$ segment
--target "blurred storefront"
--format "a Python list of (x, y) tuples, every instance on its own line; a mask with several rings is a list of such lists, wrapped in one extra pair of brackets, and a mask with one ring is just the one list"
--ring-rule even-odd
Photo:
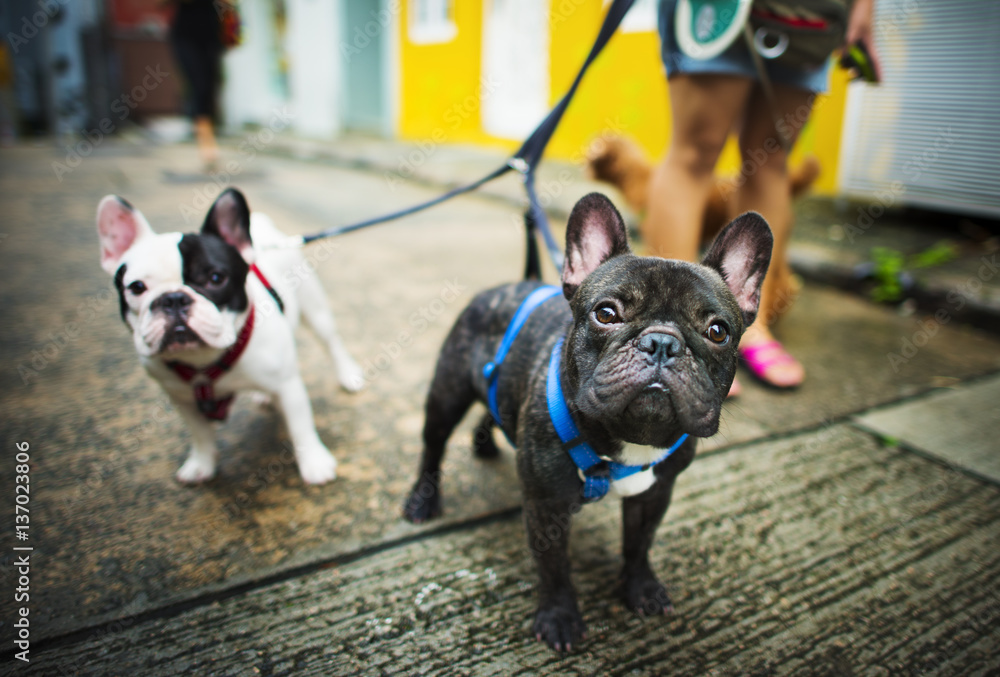
[(4, 97), (5, 119), (9, 116), (20, 130), (36, 133), (72, 134), (95, 122), (107, 112), (110, 64), (106, 47), (104, 3), (100, 0), (5, 0), (0, 6), (0, 32), (4, 37), (5, 60), (9, 65), (9, 96)]
[[(118, 91), (128, 97), (128, 102), (121, 102), (139, 120), (153, 116), (184, 113), (183, 83), (176, 70), (167, 36), (169, 13), (160, 0), (107, 0), (107, 21), (113, 74)], [(149, 68), (162, 75), (154, 80), (149, 79)], [(114, 107), (120, 110), (112, 115), (117, 117), (124, 113), (119, 105)]]
[[(11, 69), (12, 104), (22, 131), (83, 135), (96, 128), (116, 128), (126, 119), (141, 123), (158, 116), (183, 116), (187, 112), (185, 84), (174, 62), (167, 34), (172, 8), (161, 0), (5, 0), (0, 7), (0, 24)], [(394, 88), (394, 16), (374, 0), (242, 0), (236, 3), (241, 17), (242, 42), (224, 55), (224, 78), (220, 94), (220, 122), (229, 129), (268, 124), (277, 116), (291, 120), (295, 133), (314, 138), (332, 138), (348, 129), (389, 136), (395, 132), (390, 104)], [(358, 27), (358, 35), (348, 35), (346, 26)]]
[[(513, 150), (566, 90), (590, 48), (609, 3), (604, 0), (239, 0), (243, 42), (226, 53), (220, 111), (229, 131), (289, 119), (296, 135), (331, 140), (346, 131), (434, 143), (468, 143)], [(968, 0), (936, 4), (925, 0), (878, 0), (875, 28), (886, 80), (879, 87), (848, 83), (845, 72), (833, 69), (828, 93), (817, 98), (792, 160), (816, 155), (824, 170), (815, 188), (820, 193), (875, 198), (1000, 217), (1000, 136), (1000, 3)], [(161, 0), (5, 0), (0, 21), (14, 65), (16, 98), (21, 116), (34, 128), (70, 133), (96, 123), (129, 96), (128, 112), (137, 122), (153, 115), (184, 115), (185, 97), (181, 77), (170, 77), (141, 93), (142, 101), (129, 95), (150, 82), (150, 68), (174, 63), (166, 37), (169, 11)], [(636, 138), (652, 159), (664, 153), (671, 123), (656, 26), (657, 0), (637, 0), (621, 28), (589, 72), (548, 148), (548, 157), (580, 161), (592, 140), (605, 132)], [(719, 172), (738, 172), (740, 157), (733, 142), (724, 150)]]
[(395, 134), (392, 102), (397, 64), (394, 13), (379, 0), (242, 0), (239, 5), (243, 26), (243, 42), (225, 56), (226, 79), (222, 95), (225, 123), (232, 128), (248, 124), (267, 125), (277, 110), (287, 111), (292, 117), (294, 130), (303, 136), (315, 138), (332, 138), (345, 131), (357, 131), (386, 136)]
[[(969, 0), (941, 4), (919, 0), (877, 0), (874, 28), (883, 63), (885, 82), (878, 86), (849, 84), (846, 73), (834, 68), (828, 94), (818, 97), (791, 162), (807, 154), (817, 156), (824, 170), (814, 189), (819, 192), (1000, 217), (1000, 135), (1000, 22), (1000, 3)], [(567, 89), (596, 35), (608, 3), (603, 0), (551, 0), (540, 5), (530, 0), (412, 0), (401, 4), (399, 135), (405, 138), (478, 143), (512, 149)], [(653, 159), (662, 156), (669, 136), (670, 116), (656, 30), (656, 0), (637, 0), (619, 31), (588, 74), (549, 147), (548, 156), (580, 160), (591, 139), (607, 131), (634, 136)], [(736, 173), (740, 162), (735, 143), (729, 143), (720, 161), (720, 173)], [(447, 26), (450, 30), (427, 30), (434, 26)]]
[[(594, 41), (608, 4), (600, 0), (550, 0), (547, 4), (526, 0), (413, 0), (401, 5), (401, 40), (399, 134), (407, 139), (427, 139), (479, 143), (511, 149), (524, 137), (566, 91)], [(657, 0), (637, 0), (618, 32), (587, 75), (550, 144), (548, 156), (580, 161), (592, 140), (603, 133), (625, 134), (637, 139), (651, 158), (660, 158), (669, 137), (670, 114), (656, 28)], [(817, 155), (825, 169), (817, 189), (834, 193), (847, 79), (841, 72), (833, 74), (830, 95), (818, 98), (812, 120), (803, 132), (794, 160), (805, 154)], [(736, 172), (740, 158), (734, 143), (728, 145), (720, 162), (720, 172)], [(451, 25), (452, 31), (429, 32), (424, 25)]]

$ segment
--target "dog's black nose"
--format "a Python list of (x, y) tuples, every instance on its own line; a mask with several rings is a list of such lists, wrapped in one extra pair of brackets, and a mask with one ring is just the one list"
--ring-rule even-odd
[(171, 292), (161, 296), (154, 301), (151, 306), (153, 310), (162, 310), (165, 314), (173, 316), (184, 316), (194, 301), (189, 295), (183, 292)]
[(668, 364), (681, 354), (683, 347), (681, 341), (675, 336), (665, 333), (649, 333), (642, 336), (638, 343), (638, 348), (642, 351), (649, 354), (652, 359), (663, 364)]

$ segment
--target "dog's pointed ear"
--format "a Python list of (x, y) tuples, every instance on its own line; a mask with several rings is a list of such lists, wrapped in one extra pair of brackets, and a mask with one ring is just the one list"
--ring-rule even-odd
[(154, 233), (145, 217), (125, 199), (115, 195), (106, 195), (98, 205), (96, 220), (100, 246), (100, 262), (103, 269), (113, 276), (120, 265), (121, 258), (136, 241)]
[(734, 295), (743, 315), (744, 330), (752, 324), (756, 317), (761, 295), (761, 287), (770, 263), (773, 243), (773, 236), (769, 226), (762, 216), (754, 212), (746, 212), (736, 218), (718, 234), (702, 263), (718, 271)]
[(591, 193), (580, 199), (571, 212), (567, 227), (567, 243), (562, 275), (563, 293), (570, 300), (584, 279), (604, 262), (616, 256), (630, 253), (624, 221), (618, 211), (607, 197), (599, 193)]
[(202, 234), (209, 234), (220, 238), (238, 250), (243, 258), (249, 263), (253, 262), (253, 252), (250, 231), (250, 210), (244, 195), (238, 190), (234, 188), (227, 188), (218, 197), (210, 209), (201, 230)]

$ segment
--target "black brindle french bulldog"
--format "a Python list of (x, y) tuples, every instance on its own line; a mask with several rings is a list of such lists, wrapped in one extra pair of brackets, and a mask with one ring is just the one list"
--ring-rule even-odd
[[(676, 476), (693, 461), (696, 437), (709, 437), (718, 430), (721, 407), (736, 373), (738, 340), (756, 316), (762, 282), (770, 260), (773, 237), (765, 220), (753, 212), (738, 217), (719, 234), (701, 265), (632, 254), (620, 214), (606, 197), (595, 193), (580, 199), (569, 218), (561, 296), (543, 301), (525, 320), (501, 365), (487, 371), (519, 306), (541, 283), (527, 282), (502, 286), (479, 294), (461, 314), (442, 348), (426, 404), (423, 454), (419, 476), (404, 509), (405, 518), (418, 523), (440, 514), (440, 467), (448, 438), (475, 399), (488, 403), (492, 378), (500, 427), (517, 448), (517, 467), (522, 487), (527, 540), (539, 572), (539, 604), (533, 627), (536, 637), (557, 650), (568, 650), (584, 636), (585, 629), (571, 581), (567, 547), (571, 517), (593, 496), (591, 483), (622, 496), (624, 562), (620, 590), (629, 608), (647, 613), (666, 613), (672, 608), (665, 589), (652, 572), (647, 557), (657, 528), (667, 509)], [(498, 454), (490, 432), (495, 420), (488, 413), (475, 432), (474, 452), (482, 458)], [(573, 428), (567, 436), (556, 431), (551, 389), (558, 384)], [(574, 460), (581, 444), (597, 454), (591, 467)]]

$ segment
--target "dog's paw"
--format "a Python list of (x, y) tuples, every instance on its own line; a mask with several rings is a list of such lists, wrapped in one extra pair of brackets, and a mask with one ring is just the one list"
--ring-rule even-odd
[(416, 483), (404, 505), (403, 514), (404, 518), (413, 523), (420, 524), (441, 514), (439, 486), (440, 482), (440, 473), (425, 473)]
[(350, 362), (341, 366), (338, 371), (339, 380), (343, 390), (353, 393), (361, 390), (365, 384), (364, 374), (362, 368), (351, 360)]
[(638, 613), (650, 616), (673, 613), (674, 609), (666, 589), (652, 574), (627, 576), (623, 581), (621, 590), (623, 599), (628, 608)]
[(185, 484), (195, 484), (207, 481), (211, 479), (215, 476), (216, 466), (214, 461), (192, 453), (177, 472), (175, 476), (178, 481)]
[(553, 604), (538, 608), (535, 617), (532, 630), (537, 640), (545, 642), (553, 649), (557, 651), (571, 651), (574, 645), (586, 637), (586, 626), (575, 604)]
[(336, 479), (337, 462), (333, 455), (322, 445), (308, 450), (297, 450), (297, 458), (301, 479), (307, 484), (321, 485)]

